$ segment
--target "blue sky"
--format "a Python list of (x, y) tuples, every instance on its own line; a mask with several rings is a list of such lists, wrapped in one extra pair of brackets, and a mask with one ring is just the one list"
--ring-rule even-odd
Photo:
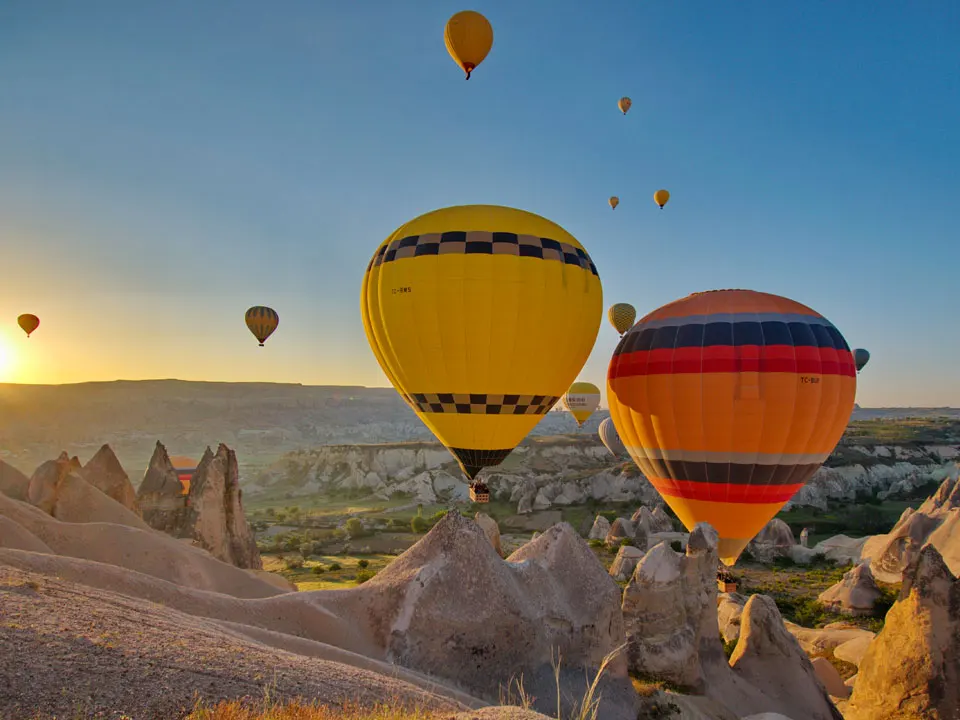
[[(423, 212), (450, 204), (493, 203), (526, 208), (560, 223), (581, 240), (598, 265), (607, 304), (627, 300), (644, 313), (693, 291), (735, 286), (775, 292), (808, 304), (832, 320), (851, 344), (874, 354), (857, 391), (861, 405), (960, 405), (960, 334), (956, 330), (960, 168), (960, 2), (788, 3), (493, 1), (465, 4), (442, 1), (163, 2), (3, 0), (0, 4), (0, 251), (17, 269), (4, 268), (0, 299), (2, 318), (35, 311), (44, 323), (27, 345), (10, 322), (0, 325), (0, 339), (16, 347), (20, 381), (49, 382), (148, 377), (385, 385), (360, 324), (358, 288), (375, 246), (399, 224)], [(442, 31), (448, 16), (467, 7), (486, 13), (495, 30), (494, 49), (468, 83), (444, 49)], [(282, 325), (263, 352), (245, 332), (242, 312), (255, 303), (277, 308)], [(582, 378), (602, 385), (617, 335), (605, 322)], [(660, 186), (673, 197), (661, 213), (650, 196)], [(626, 118), (615, 107), (622, 94), (634, 100)], [(621, 196), (616, 212), (605, 204), (612, 193)]]

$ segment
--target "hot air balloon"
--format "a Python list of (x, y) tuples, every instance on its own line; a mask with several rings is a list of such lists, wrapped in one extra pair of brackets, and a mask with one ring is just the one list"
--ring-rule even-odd
[(573, 416), (578, 423), (578, 427), (582, 427), (584, 423), (598, 407), (600, 402), (600, 390), (594, 384), (587, 382), (574, 382), (563, 396), (563, 405)]
[(611, 196), (608, 202), (612, 209), (615, 209), (619, 203), (619, 198), (616, 196)]
[(491, 49), (493, 41), (493, 30), (488, 20), (480, 13), (473, 11), (461, 11), (452, 16), (447, 22), (444, 33), (445, 44), (449, 53), (454, 60), (466, 73), (466, 80), (470, 79), (472, 71), (483, 61)]
[(628, 112), (632, 105), (632, 101), (629, 97), (623, 96), (618, 102), (618, 106), (621, 111), (624, 115)]
[(868, 350), (862, 348), (858, 348), (853, 351), (854, 360), (857, 372), (859, 373), (868, 362), (870, 358), (870, 354)]
[(277, 328), (279, 323), (279, 317), (275, 310), (264, 306), (255, 306), (248, 309), (245, 314), (245, 320), (248, 328), (258, 341), (260, 347), (263, 347), (265, 342)]
[(191, 481), (199, 463), (196, 460), (189, 457), (181, 456), (171, 456), (170, 460), (182, 485), (182, 495), (188, 495)]
[(623, 459), (630, 456), (620, 438), (612, 419), (608, 417), (601, 421), (598, 431), (599, 437), (606, 448), (618, 459)]
[(445, 208), (428, 213), (401, 226), (378, 247), (366, 270), (361, 288), (361, 311), (367, 339), (384, 373), (429, 429), (448, 448), (471, 483), (471, 496), (476, 500), (484, 496), (484, 484), (475, 481), (482, 468), (498, 465), (561, 397), (588, 357), (597, 336), (602, 309), (602, 289), (595, 265), (578, 241), (557, 224), (531, 213), (506, 207), (474, 205)]
[(608, 308), (608, 319), (611, 324), (621, 336), (633, 326), (636, 319), (636, 310), (632, 305), (625, 303), (617, 303)]
[(620, 341), (608, 369), (608, 399), (614, 423), (632, 458), (689, 530), (698, 522), (707, 521), (720, 533), (719, 556), (731, 566), (746, 545), (818, 469), (840, 440), (854, 407), (856, 376), (852, 353), (840, 332), (825, 318), (804, 305), (780, 296), (744, 290), (720, 290), (694, 294), (666, 305), (641, 319)]
[(660, 189), (654, 193), (654, 199), (657, 205), (662, 209), (669, 200), (670, 194), (666, 189)]
[(30, 314), (21, 314), (18, 318), (18, 324), (27, 335), (28, 338), (38, 328), (40, 321), (36, 315)]

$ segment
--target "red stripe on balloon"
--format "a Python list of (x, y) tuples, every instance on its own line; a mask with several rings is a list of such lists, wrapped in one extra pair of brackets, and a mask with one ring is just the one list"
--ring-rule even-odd
[(649, 477), (649, 481), (661, 494), (691, 500), (740, 503), (768, 503), (785, 502), (791, 499), (798, 490), (803, 487), (804, 483), (785, 485), (754, 485), (710, 483), (665, 479)]

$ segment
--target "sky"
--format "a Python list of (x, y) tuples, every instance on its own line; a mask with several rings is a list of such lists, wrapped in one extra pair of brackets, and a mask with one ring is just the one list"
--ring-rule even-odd
[[(960, 406), (960, 338), (956, 318), (960, 242), (960, 3), (710, 2), (479, 0), (470, 5), (443, 0), (338, 2), (327, 0), (131, 3), (124, 0), (2, 0), (0, 15), (0, 381), (51, 383), (148, 378), (388, 386), (366, 340), (358, 311), (361, 279), (373, 250), (400, 224), (434, 208), (486, 202), (528, 209), (561, 224), (582, 242), (598, 266), (606, 303), (631, 302), (641, 315), (692, 292), (731, 286), (773, 292), (803, 302), (832, 320), (852, 346), (870, 348), (872, 361), (860, 377), (857, 401), (864, 406)], [(494, 47), (468, 83), (444, 49), (443, 26), (452, 13), (469, 8), (485, 13), (494, 27)], [(277, 309), (282, 324), (262, 350), (243, 325), (244, 309), (260, 303)], [(602, 386), (618, 334), (604, 320), (593, 353), (579, 377)], [(25, 311), (40, 315), (42, 326), (28, 341), (15, 324)], [(665, 210), (657, 210), (651, 194), (662, 186), (673, 194)], [(623, 94), (634, 100), (626, 118), (615, 107)]]

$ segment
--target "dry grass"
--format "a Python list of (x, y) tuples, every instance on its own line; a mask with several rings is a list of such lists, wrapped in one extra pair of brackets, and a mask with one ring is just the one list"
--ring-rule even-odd
[(185, 720), (438, 720), (442, 717), (450, 718), (450, 712), (438, 713), (417, 708), (411, 709), (396, 705), (383, 704), (371, 707), (352, 704), (337, 707), (316, 703), (307, 703), (301, 700), (279, 703), (268, 700), (252, 703), (245, 703), (234, 700), (221, 702), (211, 707), (200, 704)]

